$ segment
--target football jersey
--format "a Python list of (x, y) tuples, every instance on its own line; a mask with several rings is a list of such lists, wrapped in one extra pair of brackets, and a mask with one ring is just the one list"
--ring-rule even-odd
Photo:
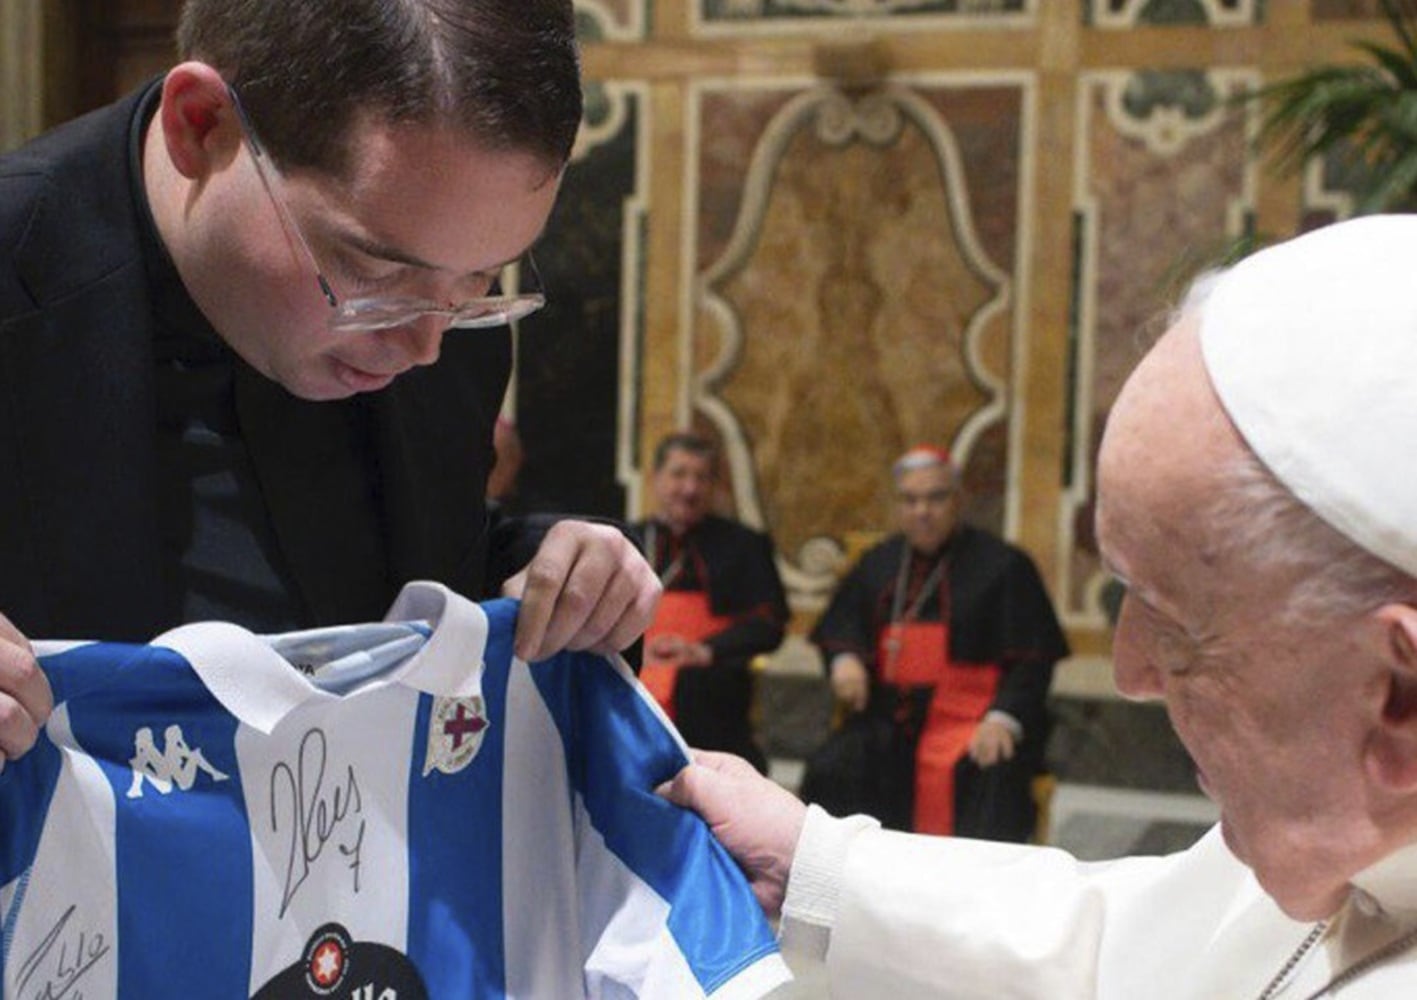
[(36, 644), (57, 705), (32, 752), (0, 770), (0, 982), (5, 1000), (66, 997), (394, 1000), (487, 998), (758, 998), (790, 978), (745, 878), (699, 818), (660, 799), (652, 790), (688, 762), (682, 741), (620, 659), (568, 652), (529, 666), (512, 655), (516, 602), (474, 604), (435, 584), (406, 586), (384, 624), (265, 637), (220, 622), (183, 626), (147, 644)]

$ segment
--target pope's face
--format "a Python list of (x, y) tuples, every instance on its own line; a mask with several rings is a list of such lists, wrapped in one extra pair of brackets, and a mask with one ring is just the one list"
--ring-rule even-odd
[(660, 516), (676, 531), (684, 531), (696, 525), (707, 515), (712, 498), (713, 472), (710, 457), (685, 450), (670, 449), (663, 464), (653, 475), (653, 486)]
[(1209, 503), (1224, 485), (1221, 470), (1245, 454), (1205, 375), (1194, 329), (1186, 325), (1168, 334), (1128, 381), (1109, 421), (1099, 462), (1098, 538), (1106, 561), (1127, 586), (1113, 647), (1116, 686), (1128, 697), (1163, 700), (1176, 731), (1197, 765), (1201, 787), (1219, 805), (1225, 841), (1290, 915), (1306, 920), (1326, 915), (1342, 900), (1348, 878), (1373, 860), (1373, 834), (1363, 826), (1362, 751), (1365, 729), (1353, 668), (1371, 637), (1364, 622), (1328, 622), (1322, 628), (1285, 620), (1286, 601), (1298, 581), (1278, 569), (1259, 574), (1208, 522)]
[[(340, 298), (411, 297), (452, 304), (485, 294), (504, 264), (517, 260), (545, 226), (557, 192), (558, 178), (544, 163), (524, 153), (484, 150), (459, 133), (429, 126), (395, 126), (367, 121), (355, 129), (349, 178), (337, 178), (306, 171), (274, 176), (274, 195), (285, 200), (316, 261)], [(318, 285), (314, 266), (284, 222), (254, 167), (249, 152), (236, 141), (228, 165), (209, 176), (192, 202), (185, 222), (196, 252), (188, 256), (182, 275), (197, 302), (224, 339), (245, 361), (301, 398), (323, 401), (381, 389), (410, 368), (436, 362), (445, 330), (439, 317), (423, 317), (389, 330), (332, 333), (326, 326), (331, 310)], [(453, 336), (479, 336), (478, 330), (451, 332)]]

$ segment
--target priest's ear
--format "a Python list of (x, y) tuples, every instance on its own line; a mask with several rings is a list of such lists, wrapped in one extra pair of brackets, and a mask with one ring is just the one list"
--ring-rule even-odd
[(1380, 716), (1366, 748), (1366, 763), (1369, 774), (1380, 786), (1396, 793), (1417, 793), (1417, 606), (1396, 603), (1383, 606), (1372, 616), (1381, 628), (1380, 641), (1384, 675), (1380, 696)]
[(241, 131), (231, 94), (224, 80), (215, 68), (205, 63), (190, 61), (180, 64), (169, 71), (162, 85), (159, 126), (169, 158), (179, 173), (188, 180), (200, 181), (210, 172), (226, 162), (239, 150)]

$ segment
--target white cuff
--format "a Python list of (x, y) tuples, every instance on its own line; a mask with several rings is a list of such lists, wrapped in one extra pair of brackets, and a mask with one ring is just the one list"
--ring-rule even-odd
[(791, 867), (783, 905), (780, 935), (784, 948), (809, 952), (819, 959), (824, 957), (839, 906), (842, 877), (848, 852), (853, 841), (862, 831), (880, 828), (880, 822), (868, 816), (858, 815), (838, 820), (814, 804), (808, 808)]

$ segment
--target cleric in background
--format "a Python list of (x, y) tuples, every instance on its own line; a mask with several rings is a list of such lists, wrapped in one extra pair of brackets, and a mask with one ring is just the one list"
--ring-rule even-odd
[(811, 762), (802, 794), (836, 812), (865, 812), (898, 829), (1019, 841), (1029, 840), (1036, 822), (1031, 779), (1041, 768), (1047, 725), (1045, 703), (1055, 663), (1069, 651), (1039, 574), (1025, 552), (984, 531), (958, 522), (961, 501), (958, 471), (945, 451), (927, 446), (907, 451), (892, 468), (900, 531), (867, 552), (845, 578), (812, 635), (827, 663), (835, 696), (853, 715)]
[(716, 451), (710, 442), (693, 434), (677, 433), (664, 437), (655, 450), (652, 486), (657, 506), (657, 515), (633, 526), (643, 542), (645, 553), (665, 588), (654, 622), (645, 633), (643, 679), (692, 747), (737, 753), (765, 772), (765, 758), (752, 737), (750, 714), (752, 694), (751, 658), (778, 648), (789, 615), (784, 590), (775, 565), (773, 543), (766, 534), (710, 512), (716, 473)]

